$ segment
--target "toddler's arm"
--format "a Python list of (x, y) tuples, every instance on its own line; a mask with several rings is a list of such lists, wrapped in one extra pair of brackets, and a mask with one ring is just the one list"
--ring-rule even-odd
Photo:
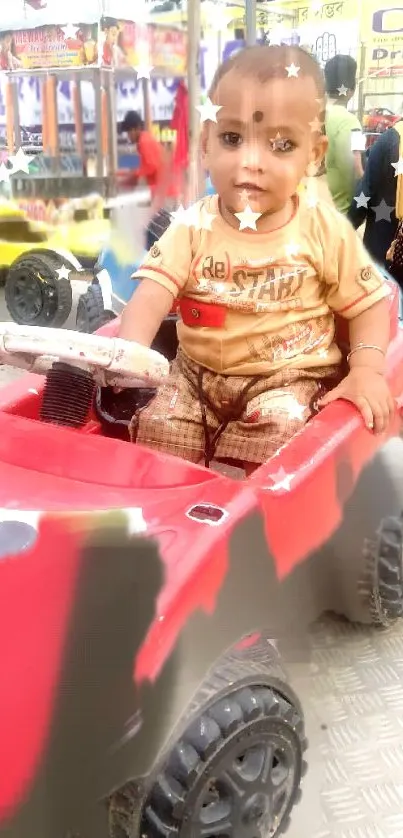
[(132, 297), (123, 310), (120, 328), (118, 336), (123, 339), (135, 341), (145, 346), (150, 346), (155, 337), (162, 322), (172, 309), (173, 295), (161, 285), (149, 279), (142, 279)]
[(345, 399), (354, 403), (361, 413), (368, 428), (381, 432), (385, 431), (394, 412), (395, 406), (384, 375), (385, 369), (385, 358), (390, 336), (390, 319), (388, 302), (384, 298), (349, 321), (349, 329), (351, 352), (349, 359), (350, 372), (335, 389), (329, 392), (321, 401), (321, 407), (337, 399)]
[[(387, 299), (383, 299), (349, 321), (349, 330), (350, 346), (352, 350), (357, 350), (351, 355), (350, 364), (350, 369), (361, 367), (371, 368), (376, 373), (383, 374), (385, 369), (385, 357), (390, 337), (390, 307)], [(357, 348), (366, 346), (376, 346), (377, 349), (367, 348)]]

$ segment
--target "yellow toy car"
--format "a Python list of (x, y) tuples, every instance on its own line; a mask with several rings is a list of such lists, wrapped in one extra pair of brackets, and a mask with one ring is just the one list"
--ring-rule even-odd
[(8, 311), (12, 319), (18, 324), (59, 327), (64, 325), (72, 309), (73, 297), (73, 283), (77, 281), (89, 283), (93, 278), (93, 269), (100, 253), (108, 241), (110, 232), (110, 221), (106, 218), (88, 218), (84, 210), (75, 212), (75, 218), (55, 226), (40, 222), (32, 221), (15, 202), (6, 201), (0, 204), (0, 282), (5, 283), (5, 298)]

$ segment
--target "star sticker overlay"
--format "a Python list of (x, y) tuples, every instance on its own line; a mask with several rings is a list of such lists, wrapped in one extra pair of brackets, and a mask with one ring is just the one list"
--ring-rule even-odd
[(195, 107), (200, 112), (201, 122), (212, 121), (217, 123), (217, 115), (218, 111), (223, 107), (219, 106), (213, 104), (210, 98), (208, 98), (205, 104), (200, 105)]
[(363, 208), (367, 209), (370, 198), (371, 197), (367, 196), (361, 191), (360, 196), (353, 198), (357, 205), (357, 208)]
[(241, 231), (249, 228), (257, 232), (256, 221), (261, 217), (262, 213), (257, 213), (253, 211), (248, 203), (245, 208), (242, 212), (235, 213), (235, 217), (240, 221), (239, 230)]
[(286, 408), (289, 418), (293, 419), (297, 419), (303, 421), (307, 410), (306, 406), (301, 404), (294, 398), (287, 408)]
[(24, 150), (20, 147), (15, 155), (10, 155), (9, 160), (12, 165), (12, 169), (11, 174), (14, 174), (18, 172), (22, 172), (26, 174), (30, 173), (29, 169), (29, 165), (34, 159), (34, 155), (27, 155)]
[(199, 277), (198, 279), (197, 277), (197, 282), (198, 290), (201, 291), (206, 292), (210, 291), (211, 287), (211, 281), (203, 277)]
[(139, 533), (147, 531), (147, 524), (145, 520), (143, 515), (143, 511), (141, 507), (133, 507), (131, 508), (125, 508), (122, 510), (125, 516), (127, 523), (127, 530), (129, 535), (135, 535)]
[(346, 96), (348, 92), (348, 88), (346, 86), (342, 85), (336, 89), (338, 90), (340, 96)]
[(213, 222), (216, 217), (216, 214), (210, 213), (203, 205), (200, 210), (197, 204), (194, 204), (187, 208), (185, 208), (181, 204), (177, 210), (172, 212), (171, 215), (172, 222), (176, 225), (182, 225), (188, 227), (188, 228), (193, 227), (197, 230), (204, 230), (211, 231)]
[(286, 251), (288, 258), (292, 258), (298, 255), (300, 251), (300, 247), (298, 243), (296, 242), (291, 241), (286, 247)]
[(71, 272), (71, 269), (68, 269), (66, 265), (63, 265), (62, 267), (56, 270), (57, 275), (60, 280), (65, 279), (69, 279), (69, 276)]
[(62, 31), (64, 35), (65, 40), (74, 39), (76, 39), (76, 35), (78, 27), (73, 25), (74, 24), (69, 24), (64, 27), (62, 27)]
[(403, 175), (403, 157), (400, 157), (398, 161), (395, 163), (390, 164), (392, 165), (392, 166), (395, 170), (395, 177), (402, 175)]
[(143, 79), (150, 80), (150, 75), (154, 67), (149, 65), (143, 64), (139, 64), (134, 68), (137, 74), (137, 80)]
[(287, 66), (286, 69), (288, 76), (288, 78), (298, 78), (299, 70), (300, 72), (300, 67), (296, 65), (292, 62), (291, 65)]
[(383, 198), (382, 201), (378, 205), (373, 207), (373, 210), (375, 213), (376, 218), (375, 219), (376, 222), (383, 220), (389, 222), (391, 221), (391, 213), (394, 211), (395, 207), (387, 205)]
[(283, 490), (287, 492), (291, 490), (291, 484), (294, 474), (288, 474), (282, 466), (276, 473), (270, 475), (270, 479), (273, 481), (273, 485), (268, 487), (273, 491)]
[(195, 224), (196, 219), (196, 215), (194, 209), (194, 205), (190, 207), (186, 208), (181, 204), (176, 211), (171, 212), (171, 216), (172, 222), (176, 225), (181, 225), (189, 227)]
[(280, 150), (281, 151), (287, 141), (286, 138), (282, 137), (280, 133), (278, 132), (274, 138), (270, 138), (269, 141), (272, 151)]

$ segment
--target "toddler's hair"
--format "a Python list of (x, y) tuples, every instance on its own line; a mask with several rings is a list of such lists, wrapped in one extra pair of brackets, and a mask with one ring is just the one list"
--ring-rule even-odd
[(325, 85), (322, 69), (314, 56), (297, 45), (275, 45), (271, 46), (266, 44), (247, 47), (241, 50), (222, 63), (218, 68), (214, 76), (209, 92), (210, 98), (214, 95), (219, 83), (226, 74), (232, 70), (247, 77), (256, 79), (262, 83), (274, 78), (287, 78), (286, 67), (293, 63), (300, 68), (298, 78), (310, 77), (314, 80), (318, 93), (318, 99), (323, 100), (321, 111), (324, 111)]

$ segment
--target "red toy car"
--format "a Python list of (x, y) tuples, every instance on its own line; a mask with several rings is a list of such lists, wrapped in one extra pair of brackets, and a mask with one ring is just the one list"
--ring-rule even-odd
[(393, 126), (401, 118), (388, 109), (380, 107), (369, 110), (367, 114), (364, 115), (364, 126), (367, 131), (372, 132), (380, 133)]
[[(287, 832), (290, 814), (299, 797), (306, 751), (303, 710), (287, 679), (282, 662), (301, 651), (305, 628), (326, 609), (363, 622), (390, 625), (403, 614), (403, 442), (400, 438), (403, 400), (403, 332), (399, 329), (397, 288), (391, 289), (391, 342), (388, 358), (388, 378), (398, 406), (388, 434), (374, 435), (367, 431), (354, 407), (342, 402), (327, 407), (249, 479), (242, 481), (127, 442), (127, 421), (140, 392), (131, 390), (119, 397), (96, 390), (92, 373), (82, 364), (58, 361), (44, 376), (28, 375), (0, 392), (0, 743), (0, 835), (9, 838), (109, 838), (166, 838), (271, 838)], [(68, 342), (73, 355), (83, 338), (93, 350), (98, 336), (59, 332), (60, 344)], [(0, 351), (9, 362), (17, 344), (5, 338), (8, 323), (0, 329)], [(30, 330), (31, 352), (43, 357), (44, 344)], [(107, 337), (117, 333), (115, 320), (101, 330)], [(110, 340), (101, 345), (112, 347), (116, 359), (118, 344)], [(13, 325), (15, 336), (28, 330)]]

